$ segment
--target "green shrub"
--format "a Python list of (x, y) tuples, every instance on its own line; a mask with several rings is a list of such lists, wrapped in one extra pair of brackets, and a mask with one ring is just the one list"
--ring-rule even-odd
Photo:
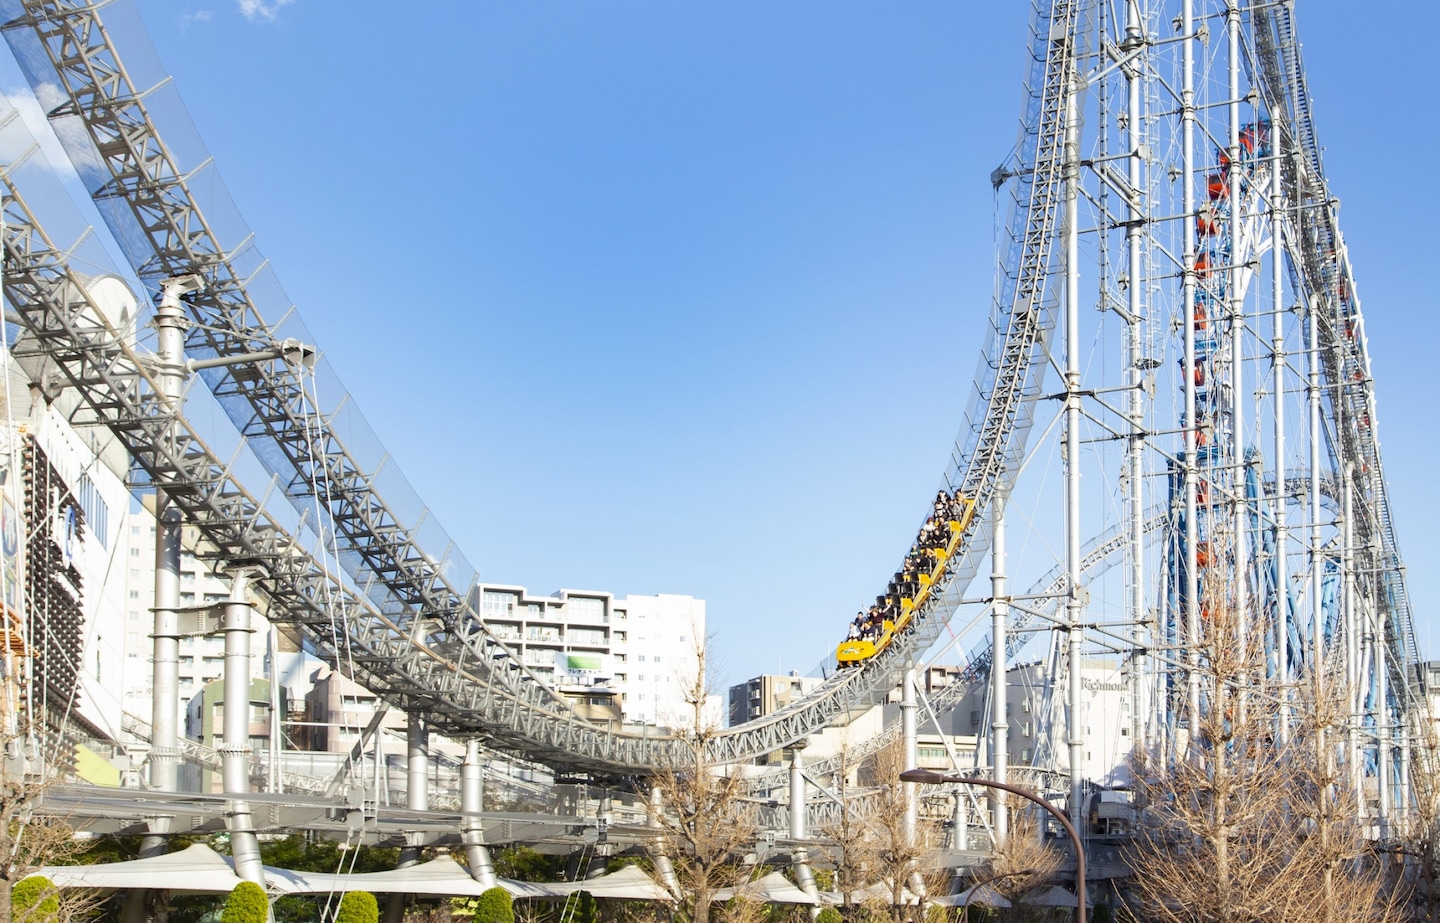
[(261, 886), (253, 882), (245, 881), (235, 887), (230, 894), (221, 916), (221, 923), (266, 923), (268, 912), (268, 902), (264, 891)]
[(577, 895), (576, 907), (572, 919), (574, 923), (596, 923), (598, 916), (598, 907), (595, 899), (590, 891), (580, 890)]
[(24, 923), (50, 923), (58, 917), (60, 909), (59, 897), (51, 881), (43, 876), (30, 876), (15, 884), (12, 890), (12, 919)]
[(843, 923), (843, 918), (841, 914), (835, 907), (828, 906), (821, 909), (819, 912), (816, 923)]
[(511, 895), (501, 887), (493, 887), (482, 893), (476, 902), (472, 923), (515, 923)]
[(363, 891), (352, 891), (344, 893), (340, 901), (335, 923), (378, 923), (379, 911), (377, 900), (373, 894)]

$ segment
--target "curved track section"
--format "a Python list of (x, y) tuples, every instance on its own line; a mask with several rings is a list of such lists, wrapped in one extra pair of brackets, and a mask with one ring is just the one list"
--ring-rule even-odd
[[(32, 310), (23, 313), (40, 343), (44, 343), (113, 431), (139, 434), (127, 442), (152, 478), (194, 495), (183, 508), (229, 559), (261, 564), (260, 589), (322, 649), (335, 654), (331, 614), (354, 650), (367, 684), (402, 708), (423, 708), (447, 734), (475, 735), (560, 768), (617, 773), (641, 772), (669, 761), (669, 741), (606, 732), (575, 718), (560, 699), (524, 672), (475, 613), (469, 596), (476, 578), (337, 386), (324, 388), (339, 401), (323, 407), (301, 373), (278, 361), (203, 372), (206, 383), (308, 529), (318, 531), (317, 555), (334, 546), (345, 577), (332, 574), (314, 556), (294, 555), (297, 542), (276, 521), (257, 525), (258, 501), (219, 475), (227, 469), (192, 434), (180, 438), (181, 410), (158, 397), (140, 358), (75, 325), (76, 308), (60, 291), (42, 292), (42, 280), (58, 284), (65, 271), (61, 260), (27, 274)], [(196, 272), (206, 283), (191, 299), (187, 350), (197, 358), (235, 356), (309, 338), (238, 217), (165, 74), (126, 68), (115, 35), (124, 32), (132, 63), (153, 60), (143, 28), (126, 4), (99, 6), (61, 0), (6, 0), (4, 33), (48, 111), (71, 160), (135, 271), (152, 288), (170, 276)], [(905, 636), (863, 667), (838, 674), (791, 708), (719, 736), (716, 760), (744, 760), (794, 742), (876, 701), (892, 688), (908, 662), (937, 638), (988, 545), (983, 512), (1022, 456), (1042, 373), (1038, 359), (1053, 324), (1053, 300), (1045, 296), (1062, 180), (1065, 101), (1074, 55), (1076, 3), (1058, 0), (1037, 6), (1027, 111), (1016, 163), (1008, 251), (974, 399), (946, 478), (950, 487), (975, 499), (981, 525), (969, 534)], [(15, 264), (35, 263), (43, 247), (16, 241)], [(318, 496), (325, 521), (306, 521)]]

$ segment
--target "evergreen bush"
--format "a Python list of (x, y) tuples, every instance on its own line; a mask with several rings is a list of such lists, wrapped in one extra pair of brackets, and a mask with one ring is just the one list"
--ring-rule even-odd
[(821, 909), (819, 912), (816, 923), (843, 923), (843, 918), (841, 914), (835, 907), (828, 906)]
[(589, 891), (582, 890), (577, 893), (576, 908), (573, 917), (573, 923), (596, 923), (598, 916), (598, 907), (595, 899)]
[(482, 893), (476, 902), (472, 923), (515, 923), (511, 895), (501, 887), (494, 887)]
[(58, 917), (60, 909), (59, 897), (51, 881), (43, 876), (30, 876), (15, 884), (12, 889), (12, 919), (21, 923), (51, 923)]
[(379, 917), (378, 901), (373, 894), (363, 891), (351, 891), (345, 893), (340, 901), (335, 923), (378, 923)]
[(268, 901), (265, 893), (261, 886), (253, 882), (245, 881), (235, 887), (230, 894), (221, 916), (221, 923), (266, 923), (268, 915)]

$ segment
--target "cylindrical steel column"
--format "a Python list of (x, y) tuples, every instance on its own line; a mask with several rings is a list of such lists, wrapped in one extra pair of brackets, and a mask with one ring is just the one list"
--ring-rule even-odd
[(479, 741), (469, 739), (466, 743), (466, 752), (461, 771), (461, 809), (464, 816), (462, 837), (470, 872), (473, 878), (485, 888), (495, 887), (497, 883), (491, 857), (484, 843), (482, 822), (479, 816), (483, 810), (483, 767), (480, 756)]
[(1066, 109), (1064, 219), (1063, 223), (1065, 295), (1065, 379), (1066, 391), (1064, 415), (1065, 535), (1068, 596), (1066, 605), (1069, 684), (1068, 703), (1068, 731), (1071, 814), (1077, 824), (1081, 818), (1084, 765), (1084, 739), (1081, 715), (1080, 675), (1083, 637), (1082, 620), (1084, 608), (1081, 584), (1081, 496), (1080, 487), (1081, 367), (1079, 317), (1079, 246), (1080, 145), (1079, 74), (1070, 73)]
[(666, 852), (666, 845), (663, 837), (658, 833), (663, 829), (662, 818), (664, 807), (663, 792), (658, 788), (651, 788), (648, 809), (648, 826), (657, 831), (657, 836), (651, 847), (651, 857), (657, 874), (662, 884), (673, 894), (679, 897), (682, 893), (679, 881), (670, 858)]
[[(428, 789), (429, 765), (428, 731), (421, 713), (413, 707), (407, 714), (407, 808), (414, 811), (429, 811)], [(412, 833), (408, 835), (409, 844), (401, 848), (397, 868), (405, 868), (419, 863), (422, 855), (422, 834)], [(402, 923), (409, 894), (393, 893), (386, 904), (385, 915), (386, 923)]]
[[(789, 835), (792, 840), (803, 841), (808, 838), (807, 823), (808, 789), (804, 775), (802, 754), (804, 743), (800, 742), (790, 749)], [(805, 893), (818, 898), (818, 889), (808, 861), (808, 851), (804, 846), (794, 845), (792, 849), (792, 864), (798, 885)], [(819, 908), (818, 903), (810, 908), (811, 920), (818, 918)]]
[[(900, 711), (901, 715), (904, 765), (906, 769), (918, 767), (918, 751), (916, 674), (913, 663), (903, 672)], [(904, 782), (903, 787), (904, 809), (904, 830), (906, 842), (912, 845), (915, 841), (918, 815), (918, 784)]]
[(248, 801), (244, 796), (249, 792), (249, 760), (251, 749), (249, 743), (251, 666), (250, 661), (250, 603), (248, 597), (249, 570), (237, 567), (232, 573), (231, 595), (226, 605), (220, 627), (224, 637), (224, 696), (223, 741), (219, 749), (222, 761), (223, 786), (227, 797), (227, 820), (236, 872), (243, 879), (264, 885), (262, 864)]
[[(996, 491), (992, 504), (992, 658), (991, 667), (992, 731), (991, 754), (993, 779), (1002, 783), (1008, 780), (1008, 727), (1007, 636), (1008, 602), (1006, 579), (1006, 546), (1005, 507), (1009, 496), (1003, 488)], [(1008, 837), (1008, 815), (1003, 791), (991, 789), (990, 796), (996, 845), (1003, 849)]]

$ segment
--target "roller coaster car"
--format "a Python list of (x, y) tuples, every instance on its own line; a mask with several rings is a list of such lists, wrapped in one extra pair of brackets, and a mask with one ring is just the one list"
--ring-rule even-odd
[(838, 647), (836, 657), (837, 661), (841, 667), (860, 663), (871, 658), (888, 644), (895, 631), (894, 622), (885, 619), (881, 632), (877, 638), (869, 640), (862, 639), (846, 641)]
[(901, 614), (898, 621), (885, 620), (877, 638), (848, 640), (837, 647), (836, 658), (839, 668), (859, 665), (884, 650), (891, 642), (895, 635), (908, 629), (914, 613), (923, 604), (931, 588), (941, 577), (946, 563), (956, 552), (973, 519), (975, 504), (973, 499), (963, 497), (964, 508), (960, 518), (947, 521), (950, 537), (946, 547), (934, 549), (936, 563), (931, 571), (919, 575), (920, 590), (914, 598), (905, 597), (901, 599)]

